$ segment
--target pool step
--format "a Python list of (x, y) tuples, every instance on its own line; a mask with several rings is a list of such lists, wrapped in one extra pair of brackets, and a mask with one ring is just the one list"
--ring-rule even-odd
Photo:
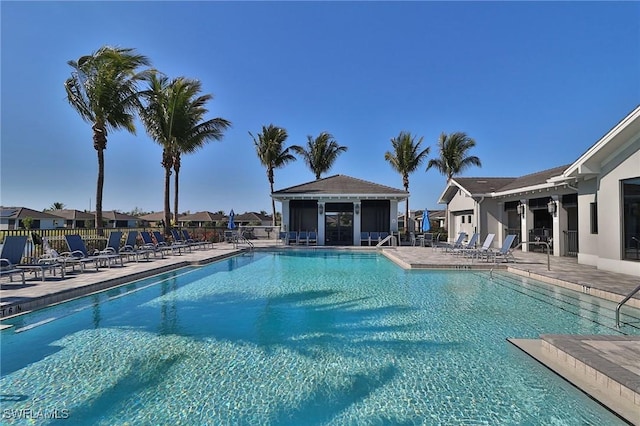
[(543, 335), (538, 339), (507, 339), (513, 344), (538, 361), (610, 409), (619, 416), (633, 425), (640, 425), (640, 336), (567, 335)]

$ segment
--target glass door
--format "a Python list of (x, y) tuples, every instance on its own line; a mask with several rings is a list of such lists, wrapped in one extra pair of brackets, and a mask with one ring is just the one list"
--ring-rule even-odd
[(325, 245), (353, 245), (353, 203), (325, 203)]

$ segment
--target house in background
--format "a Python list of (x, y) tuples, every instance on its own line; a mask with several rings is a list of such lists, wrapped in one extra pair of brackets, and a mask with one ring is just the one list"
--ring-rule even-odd
[(245, 212), (247, 213), (238, 214), (234, 216), (234, 223), (239, 226), (272, 226), (272, 217), (269, 215), (265, 215), (260, 213), (254, 212)]
[(60, 217), (52, 214), (31, 209), (24, 207), (8, 207), (0, 206), (0, 230), (10, 230), (25, 229), (24, 220), (28, 218), (32, 219), (31, 229), (54, 229), (64, 226), (64, 220)]
[(180, 226), (187, 227), (194, 227), (217, 226), (223, 222), (226, 222), (227, 218), (224, 214), (217, 213), (213, 213), (208, 211), (202, 211), (191, 214), (184, 215), (179, 217), (179, 222)]
[(495, 244), (499, 245), (508, 234), (516, 234), (524, 252), (533, 248), (530, 242), (549, 243), (554, 256), (577, 256), (579, 263), (595, 266), (601, 269), (640, 276), (640, 107), (637, 107), (572, 164), (566, 165), (520, 177), (493, 177), (467, 178), (455, 177), (450, 179), (438, 202), (447, 205), (448, 238), (453, 239), (459, 232), (480, 233), (482, 238), (488, 233), (496, 233)]
[(56, 209), (48, 212), (54, 215), (63, 218), (64, 222), (62, 227), (69, 228), (95, 228), (95, 214), (90, 213), (83, 211), (67, 209)]
[(397, 215), (399, 203), (410, 197), (407, 191), (377, 184), (345, 175), (336, 175), (276, 191), (271, 194), (272, 198), (282, 204), (282, 220), (281, 231), (317, 231), (318, 245), (361, 245), (361, 232), (381, 232), (398, 233)]
[(131, 215), (122, 213), (115, 211), (103, 211), (103, 219), (106, 228), (135, 228), (138, 226), (139, 218)]

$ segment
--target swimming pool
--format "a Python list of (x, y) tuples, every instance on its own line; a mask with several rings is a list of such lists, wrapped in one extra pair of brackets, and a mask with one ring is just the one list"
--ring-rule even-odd
[(502, 272), (490, 280), (487, 272), (405, 271), (378, 254), (335, 251), (285, 251), (234, 257), (202, 268), (186, 268), (10, 320), (14, 327), (1, 333), (3, 423), (47, 424), (51, 417), (66, 418), (64, 424), (367, 424), (623, 424), (617, 418), (505, 341), (508, 337), (537, 338), (541, 333), (617, 334), (610, 311), (603, 302)]

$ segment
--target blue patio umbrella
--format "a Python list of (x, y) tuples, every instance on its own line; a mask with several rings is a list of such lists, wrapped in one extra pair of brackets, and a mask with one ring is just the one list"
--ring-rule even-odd
[(232, 209), (229, 214), (229, 216), (228, 229), (232, 229), (231, 230), (235, 229), (234, 218), (235, 214), (233, 210), (234, 209)]
[(425, 209), (423, 213), (422, 231), (425, 232), (429, 232), (431, 229), (429, 217), (429, 213), (428, 209)]

